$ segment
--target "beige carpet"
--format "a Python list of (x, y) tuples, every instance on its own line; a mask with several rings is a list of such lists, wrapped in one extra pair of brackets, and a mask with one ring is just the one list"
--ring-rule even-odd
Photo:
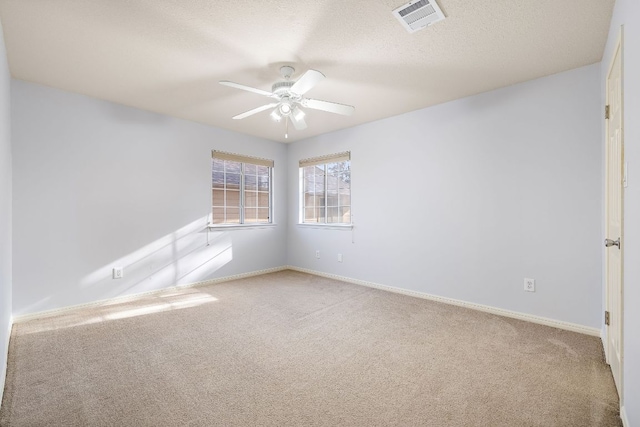
[(171, 292), (130, 303), (87, 309), (57, 317), (16, 324), (13, 330), (6, 387), (0, 415), (0, 426), (463, 426), (620, 426), (617, 396), (598, 338), (290, 271), (285, 271), (216, 285)]

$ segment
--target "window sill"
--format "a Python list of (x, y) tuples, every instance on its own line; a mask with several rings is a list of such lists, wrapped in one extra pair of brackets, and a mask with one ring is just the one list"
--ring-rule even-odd
[(352, 230), (354, 224), (328, 224), (308, 223), (298, 223), (297, 225), (302, 228), (328, 229), (329, 230), (344, 230), (342, 231)]
[(208, 229), (213, 231), (232, 230), (237, 230), (258, 229), (273, 228), (278, 225), (274, 223), (266, 223), (262, 224), (207, 224)]

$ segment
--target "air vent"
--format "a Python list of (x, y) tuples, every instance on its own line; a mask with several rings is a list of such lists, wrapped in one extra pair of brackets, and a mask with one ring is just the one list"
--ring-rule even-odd
[(445, 18), (444, 14), (437, 4), (435, 0), (421, 0), (410, 2), (396, 9), (392, 13), (405, 28), (409, 33), (413, 33)]

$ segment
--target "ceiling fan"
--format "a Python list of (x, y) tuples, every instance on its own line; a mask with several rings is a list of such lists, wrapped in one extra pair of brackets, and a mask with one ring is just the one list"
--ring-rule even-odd
[(224, 80), (218, 83), (223, 85), (259, 94), (274, 99), (271, 103), (258, 107), (237, 115), (232, 119), (242, 119), (272, 108), (271, 117), (278, 122), (285, 118), (286, 128), (285, 138), (288, 138), (288, 123), (290, 120), (296, 130), (306, 129), (307, 125), (304, 119), (305, 113), (301, 107), (345, 115), (350, 115), (354, 112), (355, 107), (347, 105), (326, 101), (307, 98), (303, 96), (325, 77), (321, 72), (311, 69), (307, 71), (296, 81), (292, 81), (291, 77), (296, 70), (290, 66), (282, 66), (279, 72), (285, 80), (272, 84), (271, 92)]

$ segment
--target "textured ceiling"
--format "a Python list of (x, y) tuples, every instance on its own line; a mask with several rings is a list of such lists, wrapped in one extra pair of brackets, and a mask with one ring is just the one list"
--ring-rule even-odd
[(438, 0), (448, 19), (410, 35), (390, 13), (406, 0), (333, 1), (311, 0), (228, 0), (0, 0), (0, 10), (12, 77), (277, 141), (284, 141), (284, 124), (271, 121), (267, 111), (242, 120), (231, 120), (232, 116), (269, 102), (269, 98), (219, 85), (218, 80), (228, 80), (268, 90), (279, 77), (279, 66), (286, 64), (296, 67), (295, 79), (310, 67), (324, 73), (328, 77), (307, 93), (308, 97), (355, 105), (355, 113), (348, 117), (308, 109), (306, 131), (290, 130), (289, 142), (379, 119), (600, 61), (615, 0), (474, 0)]

